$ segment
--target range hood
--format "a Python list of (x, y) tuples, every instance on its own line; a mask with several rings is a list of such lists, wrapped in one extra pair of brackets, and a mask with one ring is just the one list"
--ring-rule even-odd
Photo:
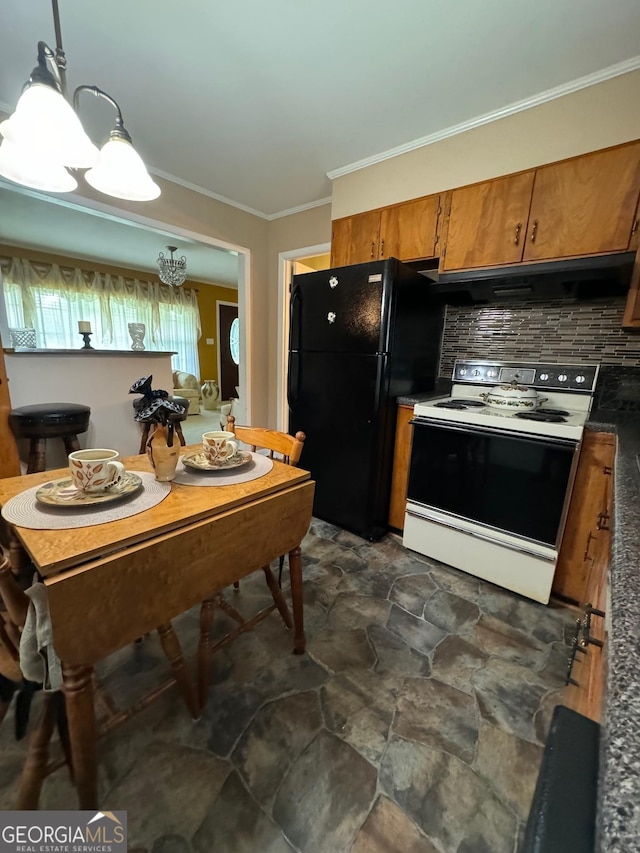
[(612, 254), (505, 267), (489, 268), (448, 273), (440, 273), (432, 269), (418, 269), (420, 273), (430, 280), (433, 296), (449, 304), (462, 304), (494, 302), (515, 299), (546, 300), (564, 298), (594, 298), (598, 296), (624, 295), (629, 287), (636, 252), (621, 252)]

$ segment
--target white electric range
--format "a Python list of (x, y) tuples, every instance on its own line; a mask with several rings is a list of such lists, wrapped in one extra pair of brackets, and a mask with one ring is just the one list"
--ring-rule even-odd
[[(574, 364), (566, 365), (462, 359), (455, 362), (451, 396), (429, 400), (414, 407), (414, 428), (403, 541), (406, 547), (541, 602), (548, 603), (575, 474), (583, 428), (589, 415), (599, 367)], [(484, 404), (483, 396), (493, 386), (514, 382), (537, 389), (540, 405), (532, 411), (507, 413)]]

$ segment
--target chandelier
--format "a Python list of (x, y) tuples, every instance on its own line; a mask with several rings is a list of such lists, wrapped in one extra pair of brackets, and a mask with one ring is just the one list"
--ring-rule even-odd
[(173, 246), (166, 246), (167, 250), (172, 254), (170, 258), (166, 257), (163, 252), (160, 252), (157, 262), (159, 270), (159, 275), (160, 281), (172, 287), (178, 287), (185, 282), (187, 261), (184, 255), (177, 259), (173, 257), (175, 251), (177, 251), (177, 247)]
[[(56, 43), (55, 54), (45, 42), (38, 41), (37, 64), (24, 87), (14, 112), (9, 119), (0, 123), (0, 175), (16, 183), (46, 192), (72, 192), (79, 185), (70, 170), (87, 169), (83, 177), (95, 189), (109, 196), (134, 201), (148, 201), (160, 196), (160, 188), (151, 178), (142, 159), (133, 147), (131, 137), (124, 125), (121, 111), (116, 101), (96, 86), (80, 85), (73, 94), (73, 108), (66, 97), (66, 58), (63, 48), (57, 0), (52, 0), (52, 6)], [(115, 124), (102, 148), (98, 150), (84, 130), (78, 115), (79, 98), (83, 92), (107, 100), (116, 111)]]

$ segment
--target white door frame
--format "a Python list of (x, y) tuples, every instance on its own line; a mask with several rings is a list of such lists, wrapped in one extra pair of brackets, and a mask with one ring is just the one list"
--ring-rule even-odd
[(278, 258), (278, 314), (277, 349), (277, 430), (288, 432), (289, 423), (287, 393), (288, 351), (289, 329), (289, 310), (290, 296), (289, 285), (294, 261), (301, 258), (324, 254), (330, 251), (330, 242), (279, 253)]
[[(238, 312), (240, 327), (240, 349), (239, 382), (243, 422), (251, 423), (252, 395), (251, 372), (249, 368), (252, 354), (251, 349), (252, 336), (251, 331), (251, 252), (249, 248), (186, 229), (158, 220), (71, 193), (64, 198), (53, 197), (0, 179), (0, 187), (47, 202), (56, 204), (78, 210), (93, 210), (106, 218), (128, 221), (146, 227), (167, 232), (167, 236), (173, 235), (209, 245), (213, 247), (233, 251), (238, 254)], [(4, 339), (8, 341), (8, 329), (2, 329)]]
[[(220, 401), (222, 402), (221, 362), (221, 347), (220, 324), (220, 316), (219, 307), (223, 305), (240, 308), (238, 303), (221, 300), (216, 300), (216, 323), (217, 345), (217, 364), (218, 380), (220, 387)], [(242, 390), (242, 385), (238, 387)]]

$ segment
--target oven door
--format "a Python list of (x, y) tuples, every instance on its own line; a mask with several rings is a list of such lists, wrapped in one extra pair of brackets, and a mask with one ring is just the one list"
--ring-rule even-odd
[(468, 522), (481, 526), (487, 538), (505, 542), (505, 535), (556, 551), (559, 547), (577, 462), (579, 442), (506, 430), (454, 424), (449, 422), (417, 418), (412, 421), (414, 431), (407, 497), (413, 513), (429, 517), (431, 510), (448, 519), (452, 527), (460, 520), (460, 529), (468, 529)]

